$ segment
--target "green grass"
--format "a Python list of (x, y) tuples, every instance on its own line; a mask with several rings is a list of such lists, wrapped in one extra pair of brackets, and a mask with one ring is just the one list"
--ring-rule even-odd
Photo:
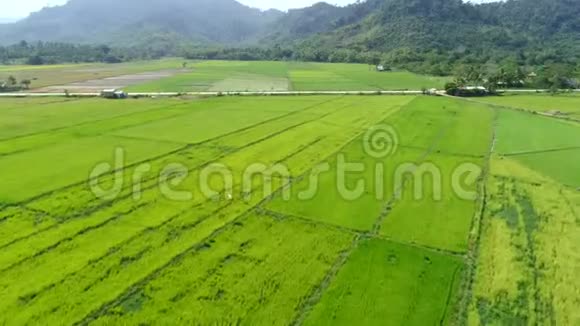
[(305, 325), (424, 325), (449, 324), (449, 319), (463, 264), (457, 259), (376, 239), (363, 241), (340, 271), (319, 302), (307, 317)]

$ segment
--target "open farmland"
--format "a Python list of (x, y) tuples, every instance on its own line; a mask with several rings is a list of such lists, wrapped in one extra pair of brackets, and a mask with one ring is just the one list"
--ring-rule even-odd
[(478, 101), (503, 106), (526, 110), (539, 112), (573, 119), (580, 120), (580, 95), (576, 94), (565, 94), (553, 95), (539, 94), (537, 95), (507, 95), (478, 99)]
[(75, 64), (52, 66), (0, 66), (0, 80), (4, 80), (13, 75), (18, 81), (31, 80), (31, 93), (62, 93), (65, 89), (72, 93), (97, 93), (103, 89), (122, 88), (130, 92), (186, 92), (293, 91), (369, 91), (392, 90), (420, 90), (424, 88), (442, 88), (448, 78), (419, 75), (405, 71), (376, 72), (374, 66), (359, 64), (276, 62), (257, 61), (253, 62), (231, 61), (188, 61), (181, 59), (164, 59), (118, 64)]
[[(0, 66), (0, 80), (6, 80), (9, 76), (13, 76), (19, 81), (27, 79), (31, 81), (31, 88), (39, 92), (61, 92), (65, 89), (69, 89), (72, 92), (87, 91), (87, 88), (92, 88), (93, 92), (96, 87), (104, 88), (119, 87), (123, 87), (137, 83), (142, 83), (152, 79), (166, 77), (175, 74), (177, 69), (181, 68), (182, 59), (161, 59), (163, 60), (143, 61), (115, 64), (75, 64), (32, 66)], [(131, 76), (126, 76), (120, 80), (119, 77), (124, 75), (137, 75), (137, 78), (128, 78)], [(150, 75), (160, 71), (165, 71), (165, 74), (154, 76)], [(147, 72), (151, 74), (143, 74)]]
[(345, 91), (410, 90), (421, 90), (421, 88), (442, 88), (447, 78), (423, 76), (403, 71), (386, 72), (380, 73), (375, 71), (373, 66), (361, 64), (304, 63), (290, 62), (246, 62), (224, 61), (204, 61), (190, 63), (191, 72), (131, 87), (127, 90), (134, 92), (162, 92), (229, 91), (280, 91), (284, 90), (303, 91), (326, 91), (330, 90)]
[[(480, 246), (476, 268), (475, 279), (468, 319), (470, 325), (500, 324), (540, 324), (575, 325), (580, 323), (580, 316), (578, 312), (580, 285), (577, 276), (580, 259), (578, 252), (580, 233), (579, 196), (580, 176), (578, 172), (578, 142), (580, 138), (580, 125), (566, 121), (519, 112), (502, 110), (498, 116), (496, 152), (492, 157), (488, 182), (487, 206), (483, 215)], [(530, 105), (526, 96), (517, 106), (524, 107)]]
[[(580, 323), (577, 307), (580, 225), (580, 176), (575, 166), (580, 127), (577, 123), (448, 98), (417, 96), (315, 96), (269, 97), (237, 97), (107, 100), (95, 99), (0, 99), (0, 325), (113, 325), (178, 324), (309, 325), (388, 325), (527, 324), (556, 322), (565, 326)], [(286, 63), (268, 63), (262, 75), (278, 78), (288, 72)], [(261, 72), (237, 62), (243, 74)]]

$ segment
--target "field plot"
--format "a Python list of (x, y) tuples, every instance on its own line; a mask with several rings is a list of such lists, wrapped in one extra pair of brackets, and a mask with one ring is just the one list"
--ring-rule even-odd
[(574, 325), (580, 323), (580, 315), (577, 310), (580, 284), (576, 276), (580, 260), (577, 249), (579, 245), (580, 231), (578, 215), (578, 204), (569, 200), (575, 192), (511, 160), (497, 160), (492, 171), (514, 171), (525, 176), (527, 180), (500, 175), (494, 176), (489, 182), (490, 190), (487, 213), (484, 217), (484, 226), (482, 232), (482, 241), (473, 299), (469, 317), (470, 324), (510, 324), (553, 323), (564, 325)]
[(446, 324), (450, 322), (459, 279), (461, 275), (462, 264), (459, 259), (388, 242), (381, 240), (363, 240), (318, 303), (306, 318), (305, 325), (425, 325)]
[[(426, 160), (413, 162), (414, 166), (402, 178), (401, 191), (398, 198), (392, 202), (389, 213), (381, 226), (381, 234), (395, 240), (456, 252), (465, 252), (467, 248), (468, 237), (476, 208), (477, 188), (478, 179), (481, 175), (482, 161), (475, 161), (469, 158), (454, 157), (437, 155), (431, 155)], [(469, 179), (464, 182), (458, 190), (453, 183), (454, 173), (463, 163), (471, 168)], [(447, 235), (442, 238), (441, 234)]]
[(0, 80), (5, 80), (10, 76), (14, 76), (18, 81), (27, 79), (32, 81), (31, 87), (35, 89), (52, 86), (55, 86), (61, 93), (63, 90), (63, 86), (68, 84), (90, 80), (97, 80), (117, 76), (147, 72), (181, 68), (182, 59), (164, 59), (162, 60), (142, 61), (117, 64), (80, 64), (58, 65), (34, 66), (6, 66), (0, 67)]
[[(294, 318), (295, 308), (304, 296), (320, 283), (326, 272), (333, 264), (341, 252), (349, 246), (353, 236), (292, 221), (275, 221), (269, 218), (252, 215), (241, 220), (187, 255), (142, 286), (138, 291), (112, 307), (96, 320), (94, 324), (108, 325), (116, 323), (138, 324), (147, 322), (170, 323), (176, 319), (183, 323), (220, 324), (231, 324), (243, 319), (246, 324), (286, 324)], [(168, 310), (182, 313), (167, 315)]]
[(31, 92), (36, 93), (61, 93), (66, 90), (72, 93), (98, 93), (105, 89), (121, 89), (135, 85), (137, 85), (160, 79), (167, 78), (180, 73), (188, 72), (190, 70), (184, 69), (175, 69), (171, 70), (164, 70), (149, 72), (144, 72), (96, 79), (92, 79), (60, 85), (47, 86), (39, 88), (36, 88)]
[(289, 82), (286, 78), (262, 76), (260, 75), (251, 75), (238, 75), (231, 77), (229, 77), (212, 85), (207, 91), (249, 91), (247, 92), (256, 91), (285, 91), (289, 90)]
[(111, 88), (123, 88), (131, 92), (158, 92), (245, 91), (357, 91), (399, 90), (420, 90), (424, 88), (441, 88), (448, 79), (443, 77), (424, 76), (404, 71), (378, 73), (373, 66), (358, 64), (312, 63), (252, 61), (253, 62), (231, 61), (191, 61), (183, 68), (184, 59), (165, 59), (159, 60), (114, 64), (88, 64), (48, 66), (12, 66), (0, 68), (0, 80), (13, 76), (19, 81), (27, 79), (32, 81), (32, 92), (49, 93), (67, 91), (85, 93), (92, 93)]
[(580, 176), (577, 168), (575, 168), (580, 150), (580, 124), (572, 122), (558, 120), (553, 118), (541, 117), (526, 113), (510, 111), (501, 111), (498, 129), (498, 136), (497, 153), (519, 161), (531, 167), (541, 173), (567, 185), (580, 187)]
[[(462, 253), (466, 250), (468, 236), (475, 210), (476, 187), (480, 177), (485, 155), (490, 146), (492, 113), (489, 109), (469, 105), (461, 107), (460, 103), (445, 99), (417, 98), (406, 105), (399, 111), (383, 120), (381, 124), (393, 126), (398, 142), (396, 152), (378, 160), (365, 152), (365, 139), (361, 136), (341, 150), (329, 164), (328, 169), (315, 168), (308, 177), (296, 184), (291, 200), (286, 200), (279, 196), (267, 207), (273, 211), (360, 231), (368, 231), (381, 227), (381, 234), (408, 243), (414, 243)], [(460, 167), (469, 168), (470, 176), (461, 182), (461, 193), (455, 193), (453, 177)], [(362, 165), (359, 171), (342, 174), (338, 173), (338, 161), (341, 154), (343, 161)], [(387, 206), (391, 206), (386, 218), (380, 218)], [(357, 185), (363, 183), (365, 191), (357, 193)], [(468, 128), (464, 126), (479, 123), (481, 128)], [(316, 191), (311, 194), (316, 179)], [(344, 179), (344, 188), (340, 178)], [(448, 236), (441, 237), (442, 232)]]
[[(355, 162), (363, 164), (365, 170), (358, 173), (349, 173), (344, 175), (344, 188), (340, 180), (336, 161), (330, 162), (329, 168), (326, 172), (316, 168), (310, 172), (309, 177), (296, 184), (291, 200), (286, 200), (279, 196), (272, 201), (268, 208), (276, 212), (304, 218), (317, 222), (326, 223), (359, 231), (371, 231), (389, 199), (393, 196), (393, 181), (394, 167), (400, 164), (416, 160), (421, 153), (413, 150), (400, 151), (397, 155), (384, 161), (386, 168), (384, 178), (377, 179), (375, 175), (377, 163), (384, 163), (369, 157), (362, 152), (362, 139), (358, 139), (341, 153), (348, 162)], [(357, 186), (362, 183), (364, 188)], [(357, 188), (364, 189), (364, 191), (357, 190)]]
[(132, 92), (161, 92), (165, 91), (172, 92), (218, 91), (260, 91), (289, 90), (288, 74), (287, 72), (289, 64), (284, 62), (251, 62), (229, 61), (202, 61), (188, 64), (191, 72), (127, 88)]
[(409, 72), (400, 71), (376, 73), (374, 66), (358, 64), (340, 64), (312, 63), (306, 64), (302, 63), (295, 66), (290, 66), (290, 76), (294, 90), (409, 90), (419, 90), (423, 88), (441, 88), (447, 80), (447, 78), (417, 75)]
[(377, 73), (372, 66), (357, 64), (329, 64), (282, 62), (247, 62), (225, 61), (206, 61), (191, 64), (192, 72), (128, 88), (129, 91), (138, 92), (181, 91), (272, 91), (283, 90), (306, 91), (336, 91), (415, 90), (423, 88), (441, 88), (445, 82), (445, 78), (418, 75), (408, 72), (391, 72)]
[(527, 110), (551, 114), (557, 116), (574, 118), (575, 119), (580, 119), (580, 96), (573, 94), (568, 94), (566, 95), (506, 95), (495, 97), (490, 97), (479, 99), (477, 101), (493, 104)]
[(198, 104), (199, 109), (191, 110), (190, 114), (120, 130), (115, 134), (123, 136), (180, 142), (195, 143), (210, 139), (223, 134), (250, 126), (258, 122), (265, 121), (305, 108), (311, 105), (316, 105), (324, 100), (314, 97), (313, 98), (299, 99), (281, 104), (279, 100), (268, 98), (258, 98), (253, 101), (251, 106), (242, 104), (234, 99), (225, 99), (208, 103)]
[(49, 132), (73, 126), (78, 126), (98, 121), (110, 120), (119, 117), (151, 110), (163, 108), (169, 106), (171, 102), (165, 102), (142, 100), (132, 100), (125, 102), (104, 101), (99, 99), (92, 99), (80, 101), (42, 102), (23, 100), (27, 104), (23, 107), (13, 106), (0, 110), (0, 140), (5, 141), (21, 137), (28, 136), (45, 132)]
[(467, 321), (471, 325), (508, 324), (544, 324), (575, 325), (580, 323), (580, 315), (577, 310), (580, 287), (577, 276), (580, 259), (578, 252), (580, 235), (578, 190), (579, 180), (576, 152), (579, 125), (519, 112), (502, 111), (499, 117), (497, 146), (498, 152), (491, 161), (491, 175), (487, 183), (487, 205), (482, 223), (481, 239), (472, 298)]
[(0, 102), (0, 110), (12, 109), (19, 108), (23, 108), (34, 105), (39, 105), (55, 103), (62, 103), (75, 100), (74, 99), (52, 98), (3, 98)]
[[(400, 192), (390, 206), (389, 214), (381, 226), (381, 234), (393, 239), (456, 252), (466, 252), (468, 236), (475, 211), (475, 206), (477, 195), (477, 185), (480, 179), (484, 164), (484, 159), (490, 147), (493, 112), (486, 108), (468, 105), (459, 106), (451, 101), (432, 101), (423, 104), (423, 111), (430, 111), (433, 116), (423, 131), (431, 129), (431, 135), (426, 134), (412, 140), (414, 144), (426, 144), (422, 138), (431, 140), (431, 145), (426, 145), (422, 155), (411, 161), (401, 178), (397, 186)], [(412, 125), (408, 125), (401, 134), (412, 133), (405, 130), (413, 130)], [(439, 114), (435, 116), (436, 107), (444, 105)], [(403, 145), (405, 137), (401, 136)], [(427, 116), (426, 112), (420, 116)]]
[(3, 185), (0, 194), (0, 202), (19, 202), (39, 194), (63, 187), (77, 182), (81, 182), (87, 179), (91, 170), (96, 164), (112, 159), (116, 148), (122, 148), (125, 153), (124, 163), (129, 165), (136, 162), (144, 161), (155, 156), (178, 149), (185, 145), (177, 143), (173, 144), (153, 141), (125, 139), (109, 136), (97, 137), (53, 145), (35, 150), (11, 155), (0, 158), (0, 167)]

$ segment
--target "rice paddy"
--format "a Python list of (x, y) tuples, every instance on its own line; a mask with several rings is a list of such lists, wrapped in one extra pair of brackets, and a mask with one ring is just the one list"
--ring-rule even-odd
[[(0, 325), (133, 325), (166, 324), (201, 325), (429, 325), (578, 324), (580, 209), (578, 162), (580, 125), (572, 121), (457, 99), (426, 96), (265, 96), (243, 97), (130, 99), (121, 101), (94, 99), (0, 99)], [(368, 66), (284, 63), (207, 62), (195, 64), (192, 71), (136, 87), (152, 90), (239, 88), (260, 75), (259, 89), (276, 84), (281, 88), (395, 89), (387, 77), (391, 74), (403, 89), (427, 80), (431, 77), (368, 72)], [(519, 104), (527, 107), (526, 95)]]

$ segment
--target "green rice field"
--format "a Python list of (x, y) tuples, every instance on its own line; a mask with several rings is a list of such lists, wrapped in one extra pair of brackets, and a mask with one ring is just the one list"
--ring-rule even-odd
[(27, 79), (32, 81), (31, 88), (40, 88), (48, 86), (63, 85), (71, 83), (107, 78), (123, 75), (134, 74), (145, 72), (153, 72), (163, 70), (167, 70), (178, 69), (182, 67), (183, 59), (163, 59), (154, 61), (140, 61), (116, 64), (72, 64), (52, 65), (30, 66), (18, 66), (12, 65), (4, 66), (0, 65), (0, 80), (6, 80), (9, 76), (13, 76), (19, 81)]
[(554, 95), (537, 94), (533, 95), (506, 95), (481, 99), (477, 101), (498, 105), (510, 107), (555, 115), (557, 115), (574, 119), (580, 119), (580, 95), (576, 94), (562, 94)]
[(379, 73), (365, 65), (281, 62), (242, 62), (220, 61), (209, 61), (190, 64), (191, 71), (171, 77), (132, 87), (127, 90), (136, 92), (187, 91), (284, 91), (288, 90), (303, 91), (334, 90), (371, 90), (413, 89), (419, 90), (423, 87), (441, 87), (444, 83), (444, 79), (417, 75), (407, 72), (391, 72)]
[[(120, 101), (66, 98), (0, 99), (0, 325), (498, 325), (579, 324), (580, 176), (576, 165), (580, 157), (580, 125), (573, 121), (515, 110), (528, 107), (528, 96), (510, 96), (514, 109), (495, 106), (452, 98), (428, 96), (246, 96), (234, 97), (128, 99)], [(422, 83), (442, 81), (405, 73), (371, 73), (366, 66), (329, 64), (205, 62), (193, 64), (193, 71), (138, 86), (134, 90), (235, 88), (252, 83), (294, 89), (381, 89), (412, 88)], [(576, 98), (562, 95), (562, 102)]]
[[(19, 80), (28, 79), (32, 81), (32, 89), (42, 89), (47, 86), (53, 87), (61, 91), (68, 88), (72, 92), (79, 89), (78, 83), (89, 83), (92, 87), (97, 86), (103, 88), (123, 88), (130, 92), (191, 92), (280, 91), (368, 91), (391, 90), (420, 90), (424, 88), (442, 88), (448, 78), (419, 75), (405, 71), (376, 72), (373, 66), (362, 64), (279, 62), (203, 61), (188, 61), (181, 59), (165, 59), (156, 61), (149, 61), (115, 64), (76, 64), (52, 66), (0, 66), (0, 81), (12, 76)], [(168, 73), (157, 78), (148, 79), (140, 73)], [(128, 78), (131, 84), (124, 86), (123, 82), (113, 77)]]

